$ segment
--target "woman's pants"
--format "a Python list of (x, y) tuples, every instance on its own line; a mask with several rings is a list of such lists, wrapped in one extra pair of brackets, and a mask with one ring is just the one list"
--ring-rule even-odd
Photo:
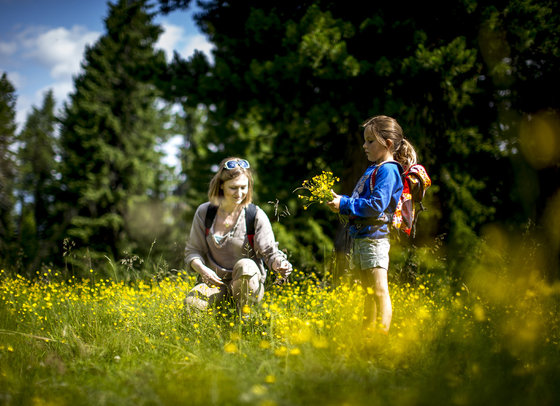
[(257, 264), (251, 259), (245, 258), (238, 261), (234, 266), (231, 280), (223, 280), (225, 286), (209, 286), (204, 283), (197, 284), (194, 288), (189, 291), (184, 303), (188, 306), (203, 310), (210, 306), (217, 306), (232, 297), (239, 311), (246, 305), (256, 304), (262, 300), (264, 293), (264, 285), (260, 281), (260, 271)]

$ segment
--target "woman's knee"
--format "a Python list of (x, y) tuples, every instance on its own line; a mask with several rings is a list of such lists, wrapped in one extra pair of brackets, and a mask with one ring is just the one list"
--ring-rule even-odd
[(258, 302), (262, 299), (264, 292), (264, 286), (260, 283), (257, 274), (251, 277), (247, 276), (243, 276), (238, 279), (233, 281), (231, 286), (234, 299), (239, 300), (245, 301), (247, 299), (253, 302)]
[(184, 300), (184, 304), (188, 306), (198, 308), (199, 310), (203, 310), (209, 306), (215, 305), (220, 302), (224, 298), (226, 294), (226, 290), (218, 287), (210, 287), (204, 283), (200, 283), (191, 289), (186, 296)]
[(247, 277), (252, 277), (259, 274), (259, 270), (258, 266), (254, 260), (247, 258), (243, 258), (236, 262), (233, 268), (232, 280), (236, 280), (244, 276)]

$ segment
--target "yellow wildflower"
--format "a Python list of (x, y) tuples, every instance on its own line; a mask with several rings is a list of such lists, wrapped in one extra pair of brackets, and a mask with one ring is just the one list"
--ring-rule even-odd
[(307, 190), (311, 195), (298, 195), (298, 198), (304, 200), (304, 209), (307, 209), (312, 203), (317, 202), (321, 203), (333, 200), (332, 189), (335, 183), (340, 181), (339, 177), (334, 177), (332, 172), (324, 171), (320, 175), (316, 175), (310, 180), (306, 180), (302, 183), (302, 187), (295, 189), (298, 190)]
[(238, 348), (236, 344), (231, 342), (225, 344), (224, 349), (225, 352), (231, 354), (236, 353), (238, 352)]

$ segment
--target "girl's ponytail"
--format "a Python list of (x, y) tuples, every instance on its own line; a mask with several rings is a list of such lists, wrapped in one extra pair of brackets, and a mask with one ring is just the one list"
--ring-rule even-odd
[(407, 140), (403, 138), (401, 144), (397, 150), (394, 155), (395, 160), (401, 164), (403, 169), (405, 173), (413, 164), (414, 166), (417, 162), (417, 155), (415, 150), (412, 144)]
[(394, 159), (401, 164), (405, 172), (413, 165), (417, 163), (417, 155), (415, 150), (411, 143), (407, 141), (404, 137), (402, 128), (394, 118), (382, 115), (371, 117), (362, 124), (366, 132), (373, 134), (382, 145), (387, 145), (387, 140), (391, 140), (392, 144), (393, 154)]

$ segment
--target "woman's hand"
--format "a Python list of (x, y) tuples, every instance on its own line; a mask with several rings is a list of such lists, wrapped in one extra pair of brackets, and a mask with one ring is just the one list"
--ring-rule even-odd
[(329, 202), (327, 202), (328, 207), (334, 212), (336, 213), (340, 211), (340, 204), (341, 196), (337, 194), (333, 191), (331, 190), (333, 196), (333, 200)]
[(191, 262), (191, 267), (197, 271), (201, 276), (202, 280), (206, 285), (211, 286), (223, 286), (224, 284), (219, 276), (211, 269), (204, 265), (200, 259), (196, 258)]
[(281, 274), (283, 278), (286, 278), (291, 274), (292, 270), (292, 266), (290, 262), (283, 258), (276, 258), (273, 263), (272, 265), (272, 269), (277, 272)]
[(203, 282), (209, 286), (223, 286), (224, 284), (221, 279), (214, 271), (209, 268), (205, 267), (207, 269), (205, 269), (201, 272), (200, 272)]

